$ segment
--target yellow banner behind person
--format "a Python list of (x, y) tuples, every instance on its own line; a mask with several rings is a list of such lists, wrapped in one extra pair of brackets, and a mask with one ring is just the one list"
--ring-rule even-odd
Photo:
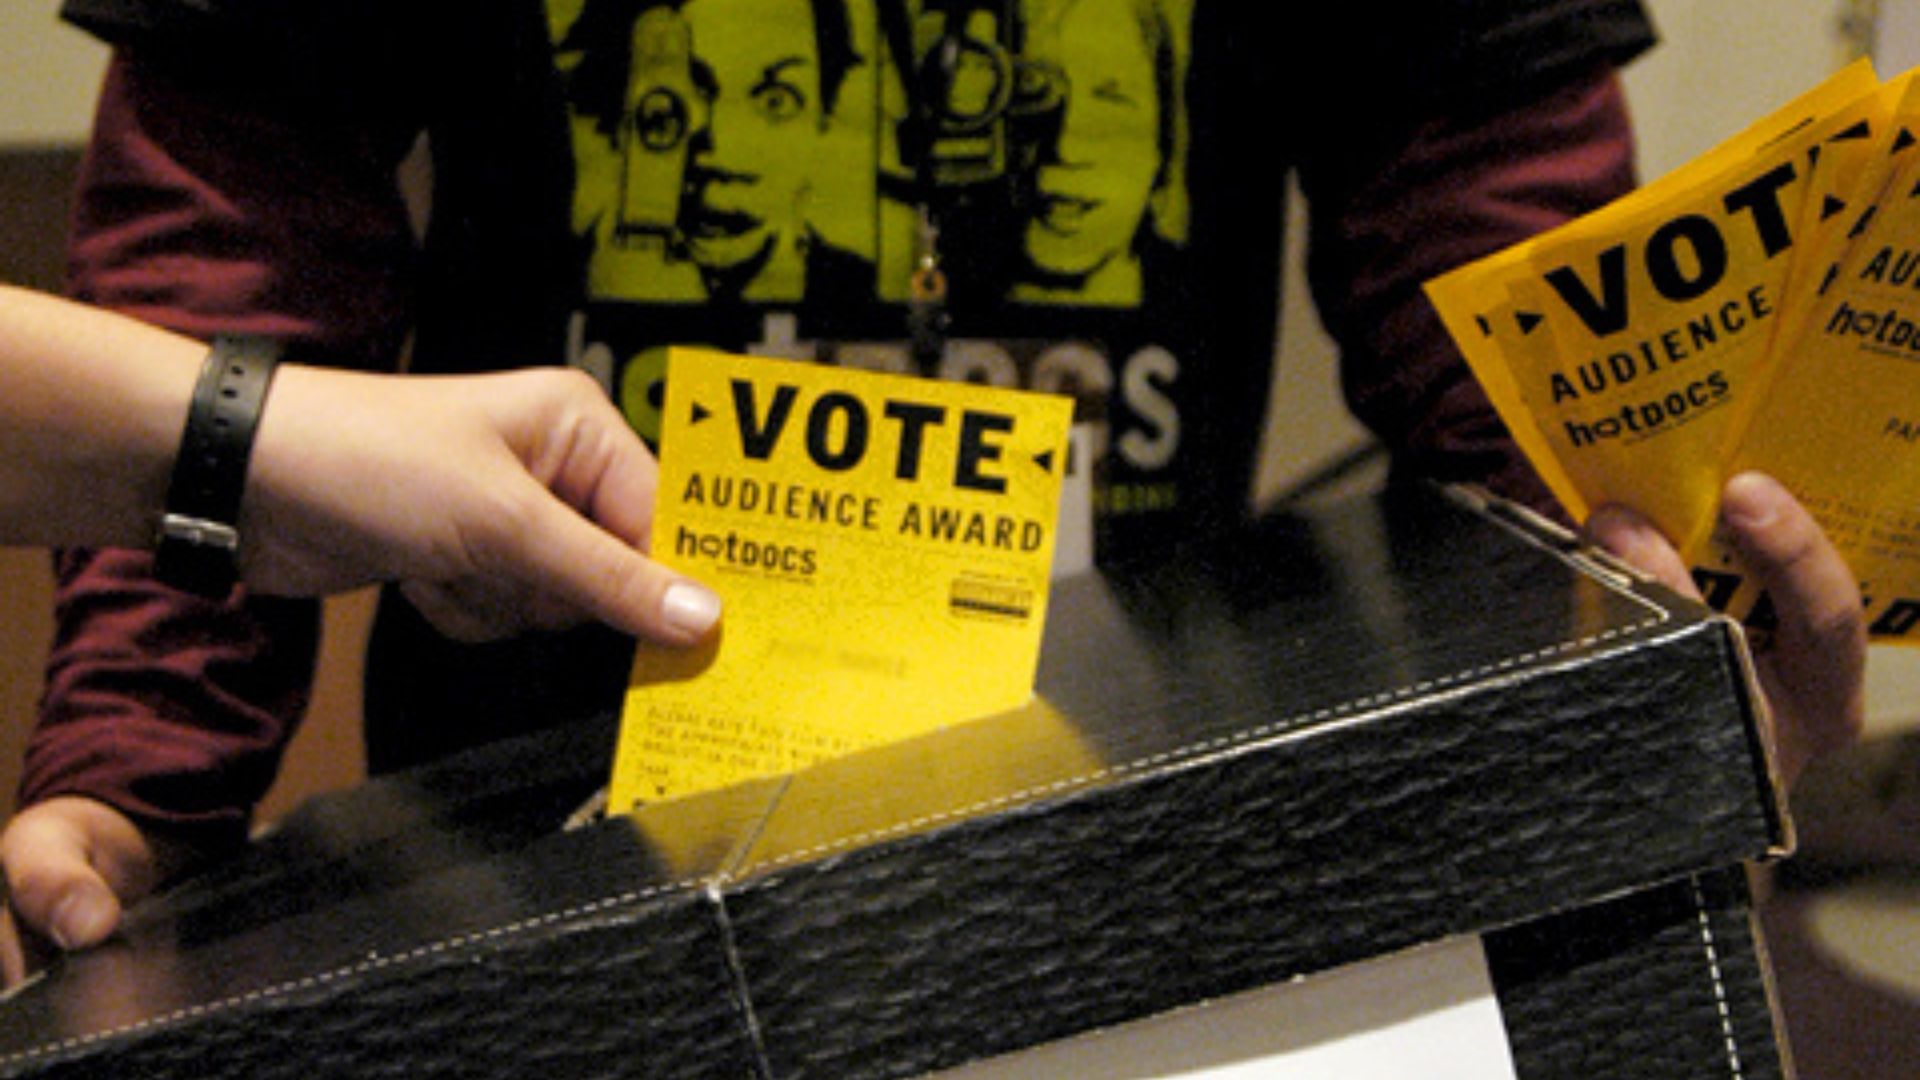
[(642, 646), (637, 654), (625, 702), (609, 799), (610, 810), (794, 770), (825, 758), (1026, 703), (1031, 696), (1046, 605), (1072, 404), (1066, 397), (693, 350), (675, 350), (669, 355), (653, 557), (716, 588), (727, 610), (718, 642), (698, 655)]

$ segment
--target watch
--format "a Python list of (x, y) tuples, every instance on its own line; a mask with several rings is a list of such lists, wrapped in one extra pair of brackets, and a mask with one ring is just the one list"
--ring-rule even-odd
[(225, 335), (214, 340), (196, 384), (158, 528), (154, 573), (160, 582), (207, 597), (224, 598), (238, 580), (238, 520), (253, 440), (282, 347), (278, 340)]

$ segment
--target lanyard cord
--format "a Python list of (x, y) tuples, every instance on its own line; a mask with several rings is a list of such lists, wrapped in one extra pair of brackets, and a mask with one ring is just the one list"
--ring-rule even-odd
[(936, 189), (932, 145), (938, 119), (935, 112), (953, 78), (962, 47), (950, 13), (930, 64), (917, 63), (904, 0), (881, 0), (883, 29), (909, 103), (909, 121), (896, 136), (903, 163), (913, 163), (912, 202), (916, 212), (914, 265), (909, 284), (908, 332), (910, 348), (916, 367), (927, 374), (937, 370), (943, 355), (950, 318), (947, 308), (948, 280), (940, 262), (939, 225), (934, 206)]

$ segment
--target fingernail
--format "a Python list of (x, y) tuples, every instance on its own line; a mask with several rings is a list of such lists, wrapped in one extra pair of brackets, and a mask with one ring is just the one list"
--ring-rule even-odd
[(62, 950), (69, 951), (97, 944), (111, 932), (116, 915), (116, 903), (99, 889), (82, 887), (71, 889), (56, 904), (50, 916), (49, 934)]
[(689, 638), (698, 638), (705, 635), (718, 621), (722, 606), (719, 596), (705, 587), (691, 581), (681, 580), (670, 585), (665, 592), (662, 603), (662, 618), (670, 629)]
[(1721, 514), (1735, 528), (1750, 530), (1765, 527), (1773, 521), (1783, 489), (1772, 478), (1760, 473), (1747, 472), (1737, 475), (1727, 482), (1723, 495)]

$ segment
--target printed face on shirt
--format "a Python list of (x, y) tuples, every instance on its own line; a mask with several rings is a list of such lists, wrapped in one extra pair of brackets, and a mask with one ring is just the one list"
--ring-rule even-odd
[[(1065, 105), (1052, 146), (1043, 149), (1035, 172), (1025, 236), (1026, 254), (1042, 277), (1062, 287), (1100, 290), (1103, 272), (1125, 270), (1133, 261), (1132, 247), (1162, 166), (1162, 146), (1159, 91), (1153, 41), (1144, 33), (1137, 0), (1071, 0), (1050, 24), (1034, 25), (1028, 55), (1044, 70), (1056, 71), (1065, 89)], [(1137, 297), (1137, 284), (1125, 285), (1114, 275), (1111, 286)]]
[[(808, 257), (822, 232), (849, 233), (848, 221), (870, 220), (851, 181), (873, 182), (846, 165), (860, 156), (833, 149), (828, 118), (836, 91), (859, 62), (838, 0), (550, 0), (549, 18), (571, 115), (575, 170), (573, 225), (585, 244), (587, 290), (597, 300), (696, 302), (717, 297), (777, 302), (801, 299), (807, 286)], [(808, 212), (821, 208), (832, 215), (825, 229)], [(821, 189), (835, 197), (814, 200)]]
[(692, 261), (716, 275), (753, 276), (775, 258), (779, 245), (796, 243), (803, 221), (803, 200), (813, 159), (794, 145), (817, 135), (821, 124), (820, 73), (809, 0), (695, 0), (682, 9), (692, 37), (694, 83), (703, 105), (704, 122), (693, 133), (680, 218), (681, 230)]

